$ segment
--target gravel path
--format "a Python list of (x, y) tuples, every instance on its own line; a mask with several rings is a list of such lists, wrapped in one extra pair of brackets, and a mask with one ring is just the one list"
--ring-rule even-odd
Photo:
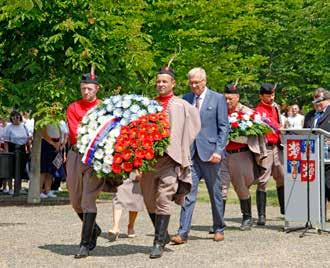
[[(238, 230), (240, 219), (238, 205), (228, 205), (226, 209), (226, 222), (228, 226), (225, 233), (225, 241), (216, 243), (208, 233), (211, 218), (209, 205), (204, 203), (198, 203), (195, 210), (192, 229), (189, 242), (181, 246), (170, 245), (161, 259), (150, 260), (148, 256), (153, 239), (152, 225), (146, 212), (141, 213), (137, 219), (136, 228), (137, 237), (133, 239), (126, 238), (127, 212), (123, 215), (122, 220), (123, 232), (119, 240), (114, 242), (109, 242), (107, 238), (107, 231), (110, 227), (112, 213), (110, 201), (98, 203), (99, 214), (97, 220), (103, 230), (102, 236), (98, 241), (98, 247), (92, 252), (90, 257), (82, 260), (76, 260), (72, 257), (78, 249), (81, 227), (81, 223), (69, 205), (55, 206), (25, 207), (21, 206), (1, 207), (0, 231), (1, 245), (0, 267), (162, 267), (304, 267), (330, 267), (330, 257), (329, 248), (330, 236), (326, 233), (319, 235), (312, 229), (304, 238), (299, 238), (299, 232), (287, 234), (280, 231), (284, 221), (279, 216), (278, 208), (267, 207), (268, 225), (264, 228), (255, 228), (251, 231), (242, 232)], [(174, 206), (169, 229), (170, 233), (174, 234), (178, 226), (179, 207)]]

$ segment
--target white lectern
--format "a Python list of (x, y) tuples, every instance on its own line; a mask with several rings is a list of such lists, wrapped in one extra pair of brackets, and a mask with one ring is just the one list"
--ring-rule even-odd
[(330, 133), (318, 128), (311, 129), (282, 129), (282, 139), (284, 146), (284, 163), (285, 197), (285, 229), (287, 229), (292, 222), (313, 224), (317, 229), (327, 231), (325, 224), (326, 220), (325, 187), (325, 173), (324, 165), (330, 161), (324, 157), (326, 153), (324, 147), (326, 139), (330, 137)]

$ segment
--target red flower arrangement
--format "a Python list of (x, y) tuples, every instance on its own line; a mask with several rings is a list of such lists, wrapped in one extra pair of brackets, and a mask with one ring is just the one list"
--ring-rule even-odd
[(112, 171), (114, 173), (126, 177), (135, 169), (144, 172), (148, 171), (155, 164), (157, 156), (163, 156), (169, 143), (170, 125), (167, 116), (164, 112), (152, 114), (143, 116), (136, 120), (131, 122), (129, 125), (121, 127), (119, 136), (118, 136), (114, 147), (115, 153), (113, 158)]

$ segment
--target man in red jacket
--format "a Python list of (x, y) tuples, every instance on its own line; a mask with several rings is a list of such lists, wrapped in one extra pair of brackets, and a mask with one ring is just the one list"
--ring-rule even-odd
[(70, 201), (73, 208), (83, 222), (80, 247), (79, 251), (75, 256), (75, 258), (83, 258), (89, 256), (89, 251), (95, 249), (97, 237), (101, 234), (101, 230), (95, 221), (97, 212), (96, 203), (96, 199), (104, 185), (104, 180), (97, 178), (93, 172), (92, 168), (85, 165), (81, 162), (82, 155), (78, 151), (76, 146), (77, 140), (77, 130), (80, 123), (86, 113), (100, 102), (96, 95), (99, 89), (99, 84), (93, 71), (89, 74), (84, 74), (80, 83), (80, 89), (82, 98), (70, 104), (67, 110), (67, 121), (69, 129), (69, 139), (71, 147), (68, 153), (67, 160), (67, 186), (69, 191)]
[(258, 218), (257, 225), (265, 225), (266, 217), (266, 185), (271, 175), (276, 181), (277, 192), (281, 214), (285, 214), (284, 201), (284, 180), (283, 157), (283, 152), (281, 147), (280, 134), (280, 107), (274, 102), (275, 96), (276, 85), (266, 83), (262, 83), (260, 90), (260, 103), (257, 105), (255, 110), (260, 113), (262, 117), (268, 120), (269, 125), (273, 128), (273, 132), (265, 135), (267, 151), (267, 157), (263, 160), (266, 170), (263, 176), (259, 180), (256, 195)]

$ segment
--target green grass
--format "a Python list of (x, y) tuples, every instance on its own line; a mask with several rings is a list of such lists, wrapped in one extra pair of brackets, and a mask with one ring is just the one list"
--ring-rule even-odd
[[(267, 192), (267, 205), (274, 206), (278, 206), (278, 203), (276, 187), (275, 181), (271, 178), (268, 183)], [(197, 196), (197, 201), (202, 202), (206, 202), (204, 203), (210, 202), (208, 193), (204, 180), (202, 180), (199, 185), (199, 188)], [(231, 184), (229, 191), (227, 200), (227, 204), (239, 204), (239, 201), (237, 196), (234, 190), (232, 185)], [(113, 193), (101, 192), (98, 199), (105, 200), (111, 200)], [(64, 190), (56, 194), (59, 197), (68, 197), (68, 192), (65, 183), (60, 187)], [(255, 204), (255, 199), (256, 185), (254, 185), (250, 188), (250, 192), (252, 195), (252, 203)]]
[[(272, 179), (270, 179), (267, 186), (267, 205), (274, 206), (278, 206), (277, 192), (276, 187), (275, 181)], [(197, 196), (197, 200), (201, 202), (209, 202), (209, 197), (207, 189), (204, 181), (202, 180), (199, 185), (199, 188)], [(239, 204), (239, 200), (234, 190), (232, 185), (231, 185), (228, 193), (227, 204)], [(252, 199), (252, 203), (255, 204), (255, 200), (256, 185), (253, 185), (250, 189), (250, 191)]]

